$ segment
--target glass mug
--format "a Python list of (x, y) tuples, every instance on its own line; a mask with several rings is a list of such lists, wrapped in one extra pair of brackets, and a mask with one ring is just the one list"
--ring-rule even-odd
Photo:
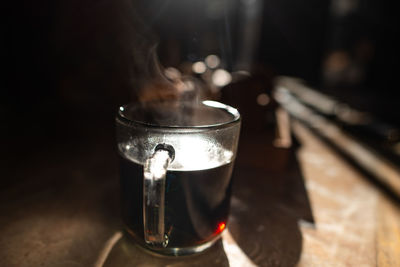
[(158, 253), (168, 255), (184, 255), (203, 251), (212, 245), (220, 236), (226, 225), (229, 211), (232, 182), (231, 176), (239, 138), (240, 126), (240, 115), (236, 109), (218, 102), (207, 100), (199, 103), (179, 102), (150, 102), (124, 105), (120, 107), (116, 119), (117, 140), (120, 163), (120, 173), (122, 196), (122, 216), (128, 233), (142, 246)]

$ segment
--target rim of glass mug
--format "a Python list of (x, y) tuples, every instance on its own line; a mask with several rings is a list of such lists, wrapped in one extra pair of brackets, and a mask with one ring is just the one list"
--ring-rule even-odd
[[(128, 118), (124, 114), (124, 112), (128, 106), (135, 105), (140, 105), (141, 103), (132, 104), (127, 104), (120, 106), (117, 113), (117, 117), (120, 121), (128, 126), (136, 126), (152, 128), (158, 129), (173, 130), (181, 129), (184, 130), (195, 130), (201, 131), (209, 129), (228, 127), (233, 124), (240, 122), (241, 118), (239, 111), (237, 109), (225, 104), (216, 101), (210, 100), (205, 100), (200, 102), (196, 102), (195, 104), (203, 105), (207, 107), (214, 108), (222, 110), (226, 112), (232, 116), (231, 120), (227, 120), (225, 121), (212, 124), (183, 126), (179, 125), (159, 125), (145, 122)], [(149, 103), (158, 103), (162, 104), (169, 103), (185, 103), (194, 104), (188, 102), (170, 101), (166, 101), (162, 102), (158, 101), (146, 102)]]

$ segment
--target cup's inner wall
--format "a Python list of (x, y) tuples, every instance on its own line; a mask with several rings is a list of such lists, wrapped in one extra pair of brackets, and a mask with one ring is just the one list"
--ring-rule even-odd
[(229, 112), (227, 109), (208, 106), (200, 102), (198, 103), (174, 102), (146, 102), (144, 103), (138, 103), (125, 106), (120, 112), (121, 116), (131, 121), (146, 124), (163, 127), (183, 127), (208, 126), (228, 123), (235, 120), (235, 115)]

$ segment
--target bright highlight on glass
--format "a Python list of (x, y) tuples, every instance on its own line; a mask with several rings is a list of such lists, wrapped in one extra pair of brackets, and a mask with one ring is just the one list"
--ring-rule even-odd
[(210, 100), (209, 100), (202, 101), (202, 103), (207, 106), (212, 107), (224, 109), (227, 109), (229, 113), (233, 114), (236, 118), (237, 116), (238, 118), (239, 114), (238, 110), (232, 107), (222, 104), (222, 103)]

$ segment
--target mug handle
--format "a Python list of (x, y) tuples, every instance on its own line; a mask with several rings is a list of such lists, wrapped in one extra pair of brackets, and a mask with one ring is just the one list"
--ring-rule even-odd
[(155, 151), (151, 157), (147, 159), (144, 166), (143, 197), (143, 212), (144, 234), (144, 239), (146, 244), (158, 247), (166, 247), (168, 244), (168, 237), (165, 233), (164, 212), (165, 214), (165, 185), (167, 168), (174, 158), (174, 150), (172, 146), (165, 144), (160, 144), (156, 146)]

